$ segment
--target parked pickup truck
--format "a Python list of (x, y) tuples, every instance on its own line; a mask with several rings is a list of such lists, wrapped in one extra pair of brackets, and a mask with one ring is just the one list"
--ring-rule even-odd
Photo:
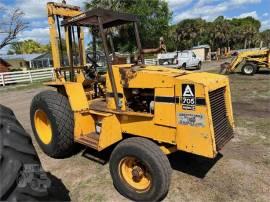
[(200, 58), (196, 56), (196, 55), (193, 51), (189, 50), (181, 52), (177, 51), (178, 52), (164, 53), (158, 54), (157, 58), (158, 60), (159, 65), (163, 65), (170, 66), (175, 68), (192, 69), (201, 69), (201, 66), (202, 62)]

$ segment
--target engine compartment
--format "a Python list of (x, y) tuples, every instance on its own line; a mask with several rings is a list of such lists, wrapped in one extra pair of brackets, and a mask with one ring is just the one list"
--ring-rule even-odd
[(124, 94), (126, 98), (126, 107), (128, 111), (141, 112), (154, 114), (154, 89), (136, 88), (124, 88)]

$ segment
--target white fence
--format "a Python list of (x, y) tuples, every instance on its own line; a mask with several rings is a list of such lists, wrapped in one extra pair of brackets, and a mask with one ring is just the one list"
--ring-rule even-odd
[(4, 86), (8, 84), (27, 83), (31, 83), (35, 81), (42, 80), (52, 80), (53, 76), (54, 78), (54, 73), (53, 68), (45, 68), (47, 69), (32, 70), (26, 71), (22, 71), (10, 72), (0, 73), (0, 86)]
[(157, 59), (153, 58), (154, 59), (145, 59), (145, 64), (148, 65), (157, 65)]

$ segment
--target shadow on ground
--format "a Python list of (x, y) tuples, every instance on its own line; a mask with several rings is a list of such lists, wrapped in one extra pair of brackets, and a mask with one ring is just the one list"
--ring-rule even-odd
[(82, 154), (82, 156), (92, 161), (94, 161), (103, 165), (104, 165), (109, 161), (111, 153), (112, 153), (114, 146), (110, 147), (109, 148), (102, 151), (98, 151), (90, 148), (85, 148), (85, 149)]
[(60, 179), (48, 172), (46, 173), (51, 182), (51, 186), (48, 188), (49, 198), (45, 200), (48, 201), (71, 201), (71, 199), (69, 195), (69, 190), (66, 188), (61, 179)]
[(219, 153), (215, 159), (210, 159), (199, 156), (196, 155), (183, 152), (176, 152), (170, 155), (169, 156), (169, 160), (173, 169), (178, 171), (183, 172), (196, 177), (200, 178), (204, 178), (206, 175), (210, 170), (217, 162), (219, 160), (223, 157), (223, 155)]
[(255, 74), (263, 74), (267, 75), (270, 74), (270, 71), (268, 70), (260, 70)]
[[(199, 178), (204, 178), (206, 175), (210, 170), (223, 156), (223, 155), (219, 153), (216, 158), (212, 159), (205, 158), (200, 156), (183, 152), (176, 152), (168, 156), (171, 165), (173, 169), (182, 172), (192, 175)], [(109, 162), (110, 156), (112, 152), (113, 148), (110, 148), (106, 150), (99, 152), (95, 150), (90, 148), (87, 148), (83, 151), (82, 156), (92, 161), (94, 161), (103, 165), (104, 165)]]

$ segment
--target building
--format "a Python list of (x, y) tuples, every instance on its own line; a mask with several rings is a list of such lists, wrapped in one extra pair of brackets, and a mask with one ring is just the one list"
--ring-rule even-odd
[[(52, 67), (53, 65), (52, 57), (50, 53), (43, 53), (45, 54), (40, 54), (40, 55), (31, 60), (31, 67), (32, 69), (47, 68)], [(64, 63), (66, 63), (66, 60), (64, 60)]]
[(203, 62), (204, 61), (211, 61), (211, 49), (209, 45), (201, 45), (197, 46), (194, 46), (192, 49), (192, 50), (196, 55), (197, 56), (201, 58)]
[(9, 71), (9, 67), (11, 66), (8, 62), (1, 58), (0, 59), (0, 73), (7, 72)]
[(16, 54), (14, 55), (2, 55), (1, 57), (11, 65), (9, 68), (9, 69), (14, 71), (15, 70), (23, 70), (32, 69), (32, 63), (33, 59), (37, 58), (39, 56), (43, 54)]

